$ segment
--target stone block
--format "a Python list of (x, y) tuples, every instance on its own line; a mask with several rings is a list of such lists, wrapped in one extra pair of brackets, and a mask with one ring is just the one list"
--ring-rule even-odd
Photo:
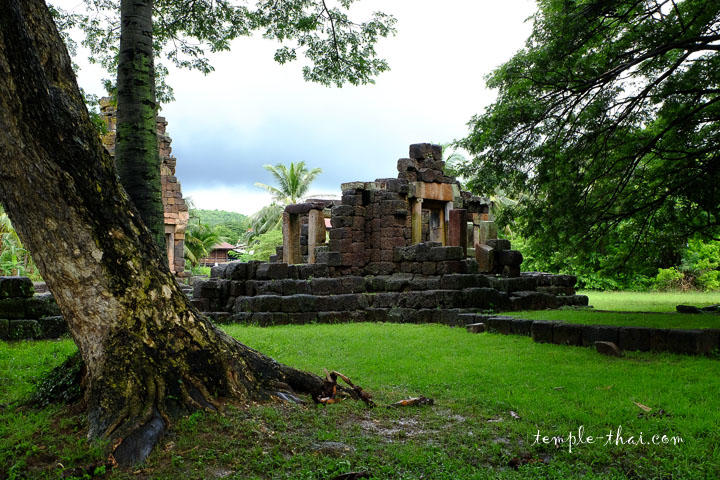
[(388, 275), (367, 275), (363, 277), (366, 291), (371, 292), (384, 292), (386, 289), (386, 282), (389, 277)]
[[(352, 227), (353, 223), (354, 216), (339, 216), (333, 215), (331, 218), (331, 225), (333, 229), (337, 228)], [(351, 209), (353, 207), (347, 206)], [(334, 208), (340, 208), (339, 206)]]
[(531, 335), (533, 320), (525, 319), (520, 319), (516, 318), (512, 320), (512, 333), (516, 335), (529, 336)]
[(221, 278), (225, 278), (225, 274), (226, 270), (227, 269), (229, 264), (221, 264), (211, 268), (210, 279), (216, 278), (221, 279)]
[(617, 345), (619, 341), (619, 327), (610, 325), (583, 325), (582, 334), (582, 345), (588, 347), (594, 346), (598, 342), (609, 342)]
[(16, 319), (9, 321), (7, 339), (12, 340), (35, 339), (41, 337), (41, 331), (39, 323), (37, 320), (29, 319)]
[(441, 289), (441, 277), (435, 276), (427, 276), (423, 275), (415, 275), (409, 283), (408, 289), (412, 290), (437, 290)]
[(507, 335), (513, 333), (513, 318), (504, 316), (495, 316), (488, 318), (485, 322), (489, 332), (494, 332), (503, 334)]
[(494, 258), (496, 269), (498, 265), (518, 266), (522, 265), (523, 257), (520, 251), (514, 250), (496, 250)]
[(589, 300), (587, 296), (583, 295), (570, 295), (566, 296), (555, 296), (560, 306), (588, 306)]
[(486, 288), (490, 286), (488, 278), (486, 276), (478, 274), (446, 274), (441, 277), (440, 284), (442, 289), (451, 290), (459, 290), (469, 288)]
[(270, 325), (286, 325), (291, 324), (289, 314), (285, 312), (272, 312), (270, 319)]
[(250, 322), (259, 326), (268, 326), (273, 325), (273, 313), (267, 312), (253, 312), (250, 318)]
[(47, 316), (58, 316), (62, 314), (53, 296), (49, 293), (44, 293), (23, 300), (26, 304), (25, 311), (27, 318), (39, 318)]
[(29, 298), (33, 296), (34, 290), (32, 281), (28, 277), (12, 276), (0, 276), (0, 299), (11, 298)]
[(332, 228), (328, 233), (330, 240), (353, 239), (353, 231), (351, 227), (343, 227), (341, 228)]
[(409, 283), (413, 278), (413, 274), (401, 273), (394, 273), (387, 278), (386, 283), (386, 290), (392, 292), (402, 291), (409, 288)]
[(363, 199), (362, 195), (342, 195), (341, 201), (343, 206), (349, 205), (352, 206), (361, 206), (363, 203)]
[(464, 308), (464, 295), (462, 291), (454, 290), (436, 290), (434, 294), (435, 306), (444, 309), (449, 309)]
[(389, 308), (369, 308), (365, 310), (365, 321), (370, 322), (386, 322), (388, 316)]
[(317, 255), (317, 264), (324, 264), (328, 266), (337, 267), (342, 265), (342, 256), (340, 252), (326, 251), (328, 252), (319, 252)]
[(640, 327), (621, 327), (619, 330), (619, 341), (618, 346), (623, 350), (651, 351), (651, 338), (652, 328)]
[(379, 293), (369, 296), (368, 300), (371, 304), (373, 308), (383, 308), (388, 309), (397, 306), (400, 294), (396, 292), (389, 292), (387, 293)]
[(313, 295), (291, 295), (282, 297), (281, 304), (281, 311), (288, 313), (306, 313), (315, 311), (316, 307), (316, 297)]
[(558, 323), (554, 326), (553, 333), (553, 343), (561, 345), (565, 345), (582, 346), (583, 344), (582, 339), (583, 325), (579, 324), (565, 323)]
[(231, 314), (227, 312), (206, 312), (205, 314), (210, 320), (216, 324), (229, 324), (231, 321)]
[(257, 268), (255, 273), (255, 277), (259, 280), (271, 280), (288, 279), (288, 263), (261, 263)]
[(521, 310), (536, 310), (553, 308), (557, 308), (558, 304), (558, 301), (556, 297), (552, 295), (540, 292), (532, 291), (518, 291), (512, 293), (510, 297), (510, 302), (512, 310), (518, 311)]
[(456, 308), (452, 309), (442, 309), (438, 310), (439, 316), (436, 321), (441, 324), (451, 326), (465, 326), (468, 322), (467, 318), (462, 317), (462, 315), (467, 313), (471, 313), (470, 310), (461, 308)]
[(596, 341), (594, 344), (598, 352), (599, 353), (606, 356), (621, 357), (624, 355), (622, 351), (614, 342), (604, 341)]
[(193, 298), (191, 301), (192, 305), (196, 308), (201, 312), (205, 312), (209, 310), (209, 299), (205, 298)]
[[(461, 273), (466, 274), (477, 274), (479, 271), (479, 266), (477, 261), (475, 258), (465, 258), (460, 261), (461, 263)], [(472, 256), (474, 257), (474, 250)]]
[(239, 280), (231, 280), (229, 283), (229, 288), (228, 295), (231, 297), (236, 297), (246, 295), (246, 291), (245, 286), (246, 285), (245, 281)]
[(475, 244), (475, 256), (478, 266), (478, 272), (486, 272), (488, 273), (494, 271), (494, 266), (495, 250), (491, 247), (487, 245), (481, 244)]
[(414, 309), (404, 308), (394, 308), (390, 310), (388, 315), (389, 321), (399, 323), (418, 323), (418, 311)]
[(487, 331), (487, 326), (483, 323), (474, 323), (466, 325), (466, 330), (470, 333), (478, 334), (479, 333), (483, 333)]
[(462, 247), (458, 246), (448, 246), (446, 247), (435, 247), (430, 250), (430, 256), (429, 260), (433, 261), (460, 260), (464, 258), (464, 253)]
[(423, 160), (427, 159), (432, 160), (442, 160), (442, 147), (438, 145), (434, 145), (429, 143), (410, 144), (409, 155), (410, 158), (416, 160)]
[(288, 313), (288, 324), (295, 325), (301, 325), (313, 323), (317, 321), (318, 317), (316, 312), (298, 312), (296, 313)]
[(304, 264), (293, 266), (296, 267), (297, 274), (299, 279), (304, 280), (315, 278), (325, 277), (329, 277), (329, 269), (327, 264), (323, 263), (317, 263), (315, 264)]
[(531, 335), (534, 341), (540, 343), (553, 343), (553, 331), (555, 326), (559, 322), (537, 321), (533, 321), (531, 328)]
[(700, 330), (693, 330), (671, 329), (667, 333), (667, 350), (674, 353), (697, 355), (701, 354), (705, 354), (717, 347), (716, 338), (712, 331)]
[(247, 324), (251, 322), (252, 314), (245, 312), (241, 312), (239, 313), (235, 313), (230, 315), (229, 323), (242, 324)]
[(237, 281), (238, 280), (244, 280), (248, 279), (248, 264), (244, 262), (232, 262), (227, 264), (224, 272), (224, 278)]
[(366, 289), (363, 276), (345, 276), (340, 278), (343, 288), (343, 293), (365, 293)]
[(456, 260), (450, 260), (444, 261), (437, 262), (437, 274), (440, 275), (459, 273), (463, 272), (463, 265), (460, 261)]
[(521, 277), (506, 278), (494, 277), (486, 277), (490, 287), (508, 293), (520, 291), (532, 291), (536, 289), (537, 284), (537, 280), (532, 277), (521, 276)]
[(0, 317), (12, 320), (15, 319), (23, 319), (27, 317), (26, 310), (27, 302), (28, 298), (7, 298), (3, 299), (0, 299)]
[(344, 288), (340, 278), (313, 278), (310, 282), (312, 294), (315, 295), (327, 295), (344, 293)]
[(58, 338), (68, 332), (67, 324), (62, 316), (51, 316), (47, 317), (41, 318), (38, 321), (40, 329), (40, 338), (49, 339)]
[(506, 239), (487, 239), (485, 244), (490, 247), (497, 251), (503, 251), (511, 249), (511, 242)]
[[(558, 296), (568, 296), (575, 295), (575, 290), (573, 287), (555, 286), (538, 286), (537, 289), (539, 291), (551, 294)], [(526, 276), (521, 278), (527, 278)]]
[(468, 288), (461, 291), (463, 299), (462, 306), (464, 308), (491, 309), (497, 309), (502, 303), (502, 294), (496, 290), (489, 288)]
[(519, 277), (521, 274), (521, 270), (519, 266), (504, 265), (501, 269), (496, 266), (495, 272), (505, 277)]
[(420, 273), (426, 276), (431, 276), (436, 274), (437, 272), (437, 263), (435, 262), (422, 262), (421, 265), (419, 274)]

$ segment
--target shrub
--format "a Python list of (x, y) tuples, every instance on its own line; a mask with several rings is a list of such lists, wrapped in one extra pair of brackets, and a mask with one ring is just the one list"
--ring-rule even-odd
[(657, 290), (687, 290), (689, 285), (685, 279), (685, 275), (674, 267), (664, 269), (659, 267), (657, 276), (653, 280), (653, 288)]

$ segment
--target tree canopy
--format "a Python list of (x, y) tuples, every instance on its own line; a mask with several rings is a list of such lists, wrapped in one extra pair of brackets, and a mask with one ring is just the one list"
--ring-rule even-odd
[[(275, 54), (275, 60), (282, 64), (296, 60), (299, 54), (304, 55), (310, 62), (302, 68), (304, 79), (322, 84), (342, 86), (346, 82), (354, 85), (372, 83), (374, 76), (389, 69), (387, 62), (377, 56), (375, 45), (379, 38), (394, 34), (395, 18), (376, 11), (369, 20), (359, 22), (349, 18), (348, 12), (355, 0), (258, 0), (251, 6), (240, 0), (154, 0), (153, 43), (156, 56), (177, 66), (209, 73), (213, 68), (208, 58), (209, 53), (229, 50), (233, 39), (259, 32), (266, 38), (281, 43)], [(92, 61), (99, 63), (112, 73), (116, 71), (120, 29), (120, 0), (81, 0), (86, 8), (75, 7), (71, 12), (52, 5), (59, 28), (79, 27), (85, 32), (84, 44), (90, 48)], [(159, 87), (158, 99), (162, 104), (172, 99), (172, 91), (164, 82), (168, 69), (160, 62), (155, 63)], [(114, 82), (110, 80), (105, 82), (110, 87)]]
[(537, 252), (588, 252), (611, 245), (619, 252), (619, 265), (642, 246), (644, 255), (657, 266), (677, 261), (677, 251), (693, 233), (716, 238), (719, 232), (720, 176), (720, 55), (720, 3), (700, 0), (540, 0), (533, 31), (524, 48), (489, 76), (488, 85), (499, 90), (498, 100), (470, 122), (470, 134), (458, 143), (474, 156), (462, 171), (474, 191), (488, 195), (499, 189), (522, 201), (512, 211), (524, 234), (534, 242)]

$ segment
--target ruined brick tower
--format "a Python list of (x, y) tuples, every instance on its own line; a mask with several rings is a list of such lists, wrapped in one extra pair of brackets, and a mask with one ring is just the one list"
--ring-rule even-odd
[[(164, 210), (164, 218), (168, 263), (171, 271), (177, 276), (183, 276), (185, 268), (184, 249), (185, 232), (189, 221), (189, 209), (182, 196), (180, 184), (175, 176), (175, 172), (177, 159), (172, 156), (171, 139), (166, 133), (167, 122), (164, 117), (157, 116), (157, 132), (159, 152), (161, 164), (162, 199)], [(114, 157), (115, 145), (116, 121), (116, 108), (109, 97), (105, 97), (100, 100), (101, 115), (106, 124), (108, 131), (102, 138), (103, 143), (110, 154)]]

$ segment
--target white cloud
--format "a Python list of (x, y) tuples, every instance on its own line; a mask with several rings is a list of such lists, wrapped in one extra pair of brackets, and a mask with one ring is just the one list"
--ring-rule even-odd
[[(533, 0), (394, 0), (360, 0), (350, 12), (360, 18), (377, 9), (397, 16), (398, 36), (382, 40), (376, 50), (388, 60), (392, 70), (377, 77), (377, 84), (359, 87), (328, 88), (303, 81), (299, 62), (281, 66), (272, 61), (277, 44), (259, 37), (237, 39), (231, 51), (213, 55), (211, 60), (217, 71), (207, 76), (194, 72), (172, 70), (169, 80), (175, 90), (177, 101), (163, 107), (178, 163), (177, 174), (186, 193), (209, 205), (237, 204), (236, 211), (253, 212), (261, 198), (253, 183), (273, 181), (261, 165), (305, 161), (308, 166), (324, 169), (316, 182), (317, 191), (335, 191), (341, 182), (396, 176), (396, 160), (407, 155), (408, 144), (427, 141), (446, 142), (467, 135), (467, 121), (495, 99), (495, 93), (486, 89), (484, 77), (523, 46), (532, 26), (524, 21), (537, 7)], [(100, 94), (97, 71), (83, 66), (80, 83), (89, 90)], [(78, 0), (64, 0), (72, 4)]]

